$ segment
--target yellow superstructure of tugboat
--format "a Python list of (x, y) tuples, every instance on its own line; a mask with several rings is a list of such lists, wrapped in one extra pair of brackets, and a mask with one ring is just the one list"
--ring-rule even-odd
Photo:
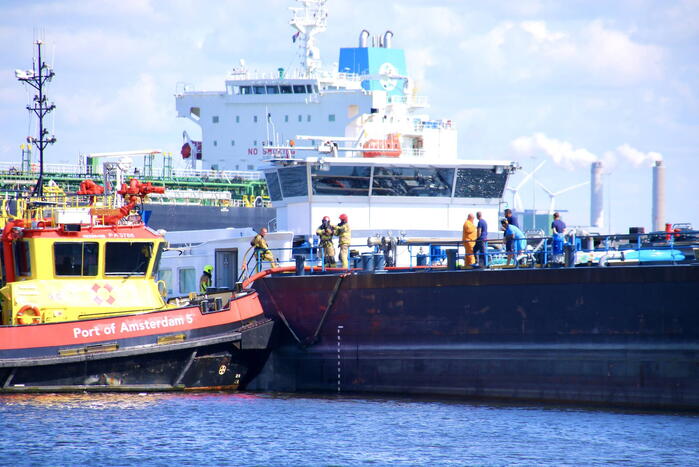
[(3, 286), (0, 290), (2, 301), (2, 325), (20, 325), (80, 320), (173, 308), (165, 303), (154, 277), (157, 262), (165, 246), (165, 242), (161, 235), (139, 222), (130, 222), (127, 218), (112, 225), (108, 224), (111, 209), (96, 206), (69, 206), (65, 198), (51, 206), (46, 202), (28, 203), (28, 207), (16, 206), (20, 211), (15, 216), (7, 215), (7, 207), (3, 211)]

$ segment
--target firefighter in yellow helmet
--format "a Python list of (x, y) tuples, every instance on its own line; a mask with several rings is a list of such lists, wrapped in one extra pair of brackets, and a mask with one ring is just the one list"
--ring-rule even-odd
[(335, 227), (330, 222), (330, 217), (324, 216), (321, 224), (316, 231), (316, 235), (318, 235), (320, 239), (320, 247), (323, 248), (324, 254), (324, 264), (328, 267), (336, 267), (335, 250), (333, 244), (333, 238)]
[(251, 246), (254, 246), (254, 254), (258, 261), (267, 261), (271, 262), (271, 267), (277, 267), (277, 265), (265, 239), (265, 235), (267, 234), (267, 229), (264, 227), (262, 227), (259, 232), (254, 238), (251, 242)]
[(339, 216), (340, 222), (335, 228), (335, 234), (339, 239), (338, 246), (340, 251), (339, 256), (342, 264), (342, 268), (347, 269), (348, 267), (348, 253), (351, 237), (351, 230), (348, 221), (348, 216), (344, 213)]
[(212, 265), (207, 265), (203, 267), (203, 272), (200, 278), (200, 293), (206, 293), (208, 288), (212, 286), (212, 275), (214, 269)]

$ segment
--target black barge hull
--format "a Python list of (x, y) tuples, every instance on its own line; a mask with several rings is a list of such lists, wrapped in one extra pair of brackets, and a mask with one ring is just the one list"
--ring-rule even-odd
[(433, 395), (676, 409), (699, 410), (699, 306), (695, 298), (699, 283), (699, 265), (517, 270), (426, 271), (282, 277), (271, 276), (255, 282), (265, 311), (283, 324), (279, 343), (254, 386), (260, 389), (290, 391), (330, 391)]

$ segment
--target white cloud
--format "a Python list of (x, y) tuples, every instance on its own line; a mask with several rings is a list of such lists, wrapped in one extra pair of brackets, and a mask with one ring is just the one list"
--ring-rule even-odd
[(509, 81), (517, 81), (535, 79), (552, 79), (559, 80), (574, 76), (576, 83), (585, 80), (612, 85), (620, 85), (656, 79), (664, 75), (664, 53), (660, 46), (635, 43), (627, 33), (606, 27), (602, 21), (595, 20), (582, 27), (569, 26), (568, 30), (556, 30), (543, 20), (517, 22), (503, 21), (485, 33), (462, 41), (459, 46), (470, 58), (495, 71), (502, 71), (500, 78)]

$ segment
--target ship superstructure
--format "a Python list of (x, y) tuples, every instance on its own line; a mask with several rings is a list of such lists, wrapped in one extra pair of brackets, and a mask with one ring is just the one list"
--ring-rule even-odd
[(414, 82), (408, 75), (404, 51), (393, 47), (393, 33), (389, 31), (373, 38), (366, 29), (360, 32), (358, 47), (341, 48), (337, 69), (329, 71), (321, 67), (315, 36), (326, 28), (327, 13), (324, 0), (298, 0), (302, 7), (292, 8), (293, 16), (290, 23), (295, 30), (294, 40), (301, 44), (301, 68), (296, 70), (279, 69), (271, 73), (250, 72), (243, 63), (234, 69), (225, 81), (225, 90), (212, 92), (181, 89), (175, 97), (178, 116), (188, 118), (202, 127), (201, 167), (219, 170), (254, 170), (269, 156), (287, 155), (301, 158), (293, 148), (281, 150), (274, 147), (294, 141), (297, 135), (319, 135), (336, 138), (347, 138), (359, 145), (376, 145), (385, 140), (402, 155), (452, 160), (457, 158), (456, 130), (451, 120), (433, 120), (423, 113), (428, 104), (426, 98), (416, 95)]

